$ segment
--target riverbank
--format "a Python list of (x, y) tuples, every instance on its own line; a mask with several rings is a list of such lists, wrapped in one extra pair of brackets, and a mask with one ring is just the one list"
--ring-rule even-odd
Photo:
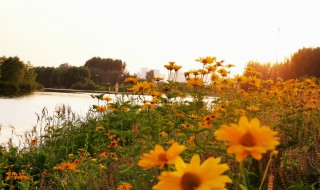
[[(84, 90), (70, 89), (66, 89), (50, 88), (45, 88), (41, 91), (50, 92), (58, 92), (73, 93), (78, 92), (89, 93), (93, 93), (110, 94), (118, 94), (119, 92), (111, 91), (107, 91), (91, 90)], [(127, 92), (120, 92), (122, 94), (131, 94), (133, 93)]]

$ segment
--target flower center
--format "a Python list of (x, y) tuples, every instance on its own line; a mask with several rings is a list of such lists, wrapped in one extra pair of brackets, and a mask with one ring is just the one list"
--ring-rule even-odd
[(194, 190), (198, 187), (200, 186), (201, 182), (200, 178), (196, 175), (192, 173), (188, 173), (188, 172), (184, 174), (183, 175), (181, 179), (181, 182), (180, 183), (183, 190)]
[(165, 153), (161, 153), (161, 155), (160, 153), (158, 157), (159, 161), (166, 163), (168, 162), (168, 159), (166, 154)]
[(246, 132), (241, 138), (240, 140), (240, 144), (242, 144), (242, 145), (250, 147), (255, 145), (256, 144), (255, 140), (253, 136), (250, 132)]

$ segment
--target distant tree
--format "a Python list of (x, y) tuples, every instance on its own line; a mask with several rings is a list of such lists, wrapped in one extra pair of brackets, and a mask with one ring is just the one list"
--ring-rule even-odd
[(294, 78), (299, 78), (305, 76), (311, 76), (320, 77), (320, 47), (316, 47), (318, 48), (303, 48), (294, 53), (292, 57), (291, 56), (292, 71), (294, 74)]
[(53, 77), (52, 74), (55, 69), (54, 67), (46, 67), (42, 66), (40, 67), (36, 67), (34, 68), (36, 75), (36, 82), (40, 83), (41, 84), (45, 87), (47, 88), (51, 88), (55, 87), (54, 81), (52, 77)]
[(291, 56), (291, 58), (279, 63), (263, 63), (255, 62), (251, 61), (247, 63), (247, 66), (253, 67), (257, 71), (261, 73), (261, 78), (264, 79), (283, 80), (295, 79), (303, 77), (316, 77), (320, 78), (320, 47), (315, 48), (303, 48), (299, 50)]
[(23, 82), (26, 83), (32, 83), (36, 81), (36, 75), (35, 70), (29, 61), (25, 66), (24, 69), (24, 77)]
[(14, 57), (2, 58), (1, 69), (1, 76), (0, 80), (2, 81), (16, 83), (14, 84), (19, 84), (23, 82), (25, 72), (25, 64), (16, 56)]
[(88, 79), (90, 78), (90, 72), (88, 68), (81, 66), (83, 67), (77, 67), (71, 66), (73, 67), (61, 68), (60, 67), (61, 71), (60, 74), (58, 78), (58, 84), (66, 88), (70, 88), (73, 84), (78, 83), (78, 82), (83, 83)]
[(121, 60), (116, 59), (116, 60), (108, 58), (93, 57), (87, 61), (86, 62), (84, 66), (88, 68), (89, 68), (91, 75), (91, 79), (96, 83), (100, 85), (105, 85), (108, 83), (113, 86), (117, 83), (121, 83), (122, 81), (123, 76), (127, 73), (125, 69), (126, 69), (126, 63), (121, 61)]
[[(251, 67), (255, 69), (254, 70), (260, 73), (260, 76), (261, 78), (266, 80), (271, 78), (271, 74), (270, 71), (271, 67), (271, 63), (262, 63), (255, 61), (250, 61), (247, 63), (247, 67)], [(243, 74), (247, 75), (246, 73)]]
[(76, 85), (81, 86), (83, 82), (84, 83), (88, 83), (92, 86), (90, 80), (90, 70), (87, 68), (83, 66), (79, 67), (71, 66), (67, 64), (63, 64), (58, 67), (59, 68), (49, 67), (39, 67), (35, 68), (35, 73), (36, 71), (37, 75), (36, 81), (41, 84), (45, 86), (47, 88), (69, 88), (76, 83), (79, 83)]
[(151, 70), (146, 72), (146, 76), (145, 77), (147, 81), (151, 81), (153, 79), (154, 75), (154, 70)]

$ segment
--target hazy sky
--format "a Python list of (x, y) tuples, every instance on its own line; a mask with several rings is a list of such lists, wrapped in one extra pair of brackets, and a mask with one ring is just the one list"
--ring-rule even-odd
[(30, 61), (33, 66), (58, 66), (63, 63), (68, 63), (75, 66), (83, 65), (89, 59), (95, 56), (106, 58), (121, 59), (127, 63), (127, 70), (132, 74), (139, 71), (141, 67), (147, 67), (153, 69), (159, 69), (165, 73), (163, 66), (169, 61), (173, 61), (182, 66), (184, 71), (201, 66), (194, 60), (199, 57), (215, 56), (219, 59), (223, 59), (228, 63), (235, 64), (239, 72), (249, 60), (266, 61), (281, 61), (303, 47), (320, 47), (320, 2), (316, 0), (178, 0), (52, 0), (0, 0), (0, 56), (17, 56), (25, 62)]

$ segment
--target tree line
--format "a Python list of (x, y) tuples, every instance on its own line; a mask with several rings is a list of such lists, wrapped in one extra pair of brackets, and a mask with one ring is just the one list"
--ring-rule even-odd
[(68, 63), (62, 64), (58, 68), (52, 67), (35, 67), (35, 73), (37, 74), (36, 81), (40, 83), (47, 88), (66, 88), (88, 90), (103, 90), (109, 86), (113, 86), (117, 83), (122, 83), (125, 78), (130, 75), (126, 70), (126, 63), (120, 60), (116, 59), (107, 58), (93, 57), (85, 62), (84, 66), (80, 66), (78, 67), (69, 65)]
[(8, 57), (2, 56), (4, 57), (0, 57), (0, 94), (3, 95), (12, 95), (18, 93), (20, 93), (29, 92), (33, 90), (43, 88), (40, 84), (36, 82), (36, 74), (34, 69), (30, 63), (31, 62), (25, 63), (16, 56), (14, 57)]
[[(261, 78), (266, 80), (269, 79), (277, 80), (281, 80), (285, 81), (291, 79), (297, 79), (303, 77), (315, 77), (320, 78), (320, 47), (315, 48), (304, 48), (300, 49), (296, 52), (288, 59), (282, 62), (278, 63), (263, 63), (256, 61), (249, 61), (246, 65), (253, 68), (257, 71), (261, 73)], [(244, 74), (246, 75), (246, 71)]]
[(33, 67), (30, 62), (26, 63), (20, 60), (18, 56), (12, 57), (0, 57), (0, 94), (10, 94), (14, 92), (31, 91), (35, 89), (48, 88), (66, 88), (86, 90), (104, 90), (108, 87), (113, 86), (117, 83), (122, 83), (125, 78), (131, 76), (126, 70), (126, 63), (121, 60), (117, 59), (94, 57), (86, 61), (84, 65), (78, 67), (72, 66), (67, 63), (62, 64), (58, 67), (44, 67), (46, 66)]

